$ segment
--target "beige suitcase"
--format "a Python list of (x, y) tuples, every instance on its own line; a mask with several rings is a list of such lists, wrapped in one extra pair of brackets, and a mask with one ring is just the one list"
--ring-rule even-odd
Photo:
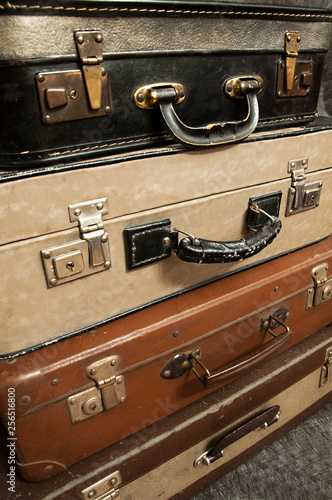
[[(107, 158), (97, 164), (88, 162), (67, 167), (61, 166), (39, 171), (2, 173), (0, 189), (1, 224), (0, 271), (3, 293), (0, 298), (1, 324), (0, 353), (4, 357), (77, 333), (139, 308), (242, 269), (284, 254), (327, 237), (332, 229), (331, 204), (332, 182), (332, 132), (329, 119), (323, 125), (285, 131), (271, 135), (254, 134), (247, 142), (202, 152), (190, 152), (178, 147), (150, 151), (137, 157), (129, 154)], [(247, 229), (247, 213), (264, 220), (263, 227), (273, 225), (268, 214), (270, 200), (275, 200), (273, 221), (280, 220), (282, 230), (268, 247), (263, 237), (258, 253), (254, 250), (228, 263), (197, 264), (182, 261), (178, 257), (180, 245), (184, 242), (196, 244), (200, 237), (213, 242), (234, 240), (235, 248), (242, 245), (243, 239), (255, 238), (259, 231)], [(262, 196), (265, 200), (260, 214), (256, 209)], [(196, 239), (183, 236), (182, 232), (193, 234)], [(130, 236), (126, 243), (124, 233), (129, 229)]]

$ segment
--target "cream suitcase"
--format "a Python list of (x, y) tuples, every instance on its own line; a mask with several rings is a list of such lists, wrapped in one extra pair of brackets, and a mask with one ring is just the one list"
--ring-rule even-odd
[[(0, 270), (2, 290), (0, 305), (2, 319), (0, 349), (2, 357), (14, 355), (83, 331), (107, 321), (220, 277), (284, 254), (327, 237), (332, 229), (331, 204), (332, 182), (332, 133), (330, 119), (323, 119), (320, 125), (284, 130), (277, 133), (254, 134), (246, 142), (201, 152), (188, 152), (180, 146), (151, 150), (138, 154), (117, 155), (97, 161), (23, 172), (2, 172), (0, 189), (1, 225)], [(251, 218), (251, 230), (247, 226), (248, 213)], [(213, 255), (209, 261), (208, 256), (211, 249)]]

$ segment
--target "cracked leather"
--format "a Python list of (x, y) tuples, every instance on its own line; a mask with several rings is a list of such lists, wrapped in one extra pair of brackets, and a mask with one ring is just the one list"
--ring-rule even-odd
[(277, 236), (281, 229), (281, 221), (277, 217), (272, 220), (268, 220), (264, 226), (252, 235), (237, 241), (222, 242), (199, 239), (195, 239), (194, 242), (189, 238), (185, 238), (180, 241), (177, 251), (177, 256), (182, 260), (194, 263), (222, 263), (239, 261), (250, 257), (258, 253), (271, 243)]

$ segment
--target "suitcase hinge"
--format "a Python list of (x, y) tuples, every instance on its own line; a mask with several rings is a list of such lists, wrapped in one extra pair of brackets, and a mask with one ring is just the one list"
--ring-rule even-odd
[(125, 389), (124, 376), (115, 374), (119, 364), (119, 357), (114, 355), (98, 361), (90, 365), (86, 369), (86, 375), (96, 383), (96, 386), (68, 397), (67, 403), (72, 423), (77, 423), (91, 416), (101, 412), (115, 407), (122, 403), (126, 400), (126, 391)]
[(285, 215), (288, 216), (301, 212), (315, 208), (319, 205), (323, 182), (321, 180), (310, 182), (306, 182), (307, 178), (305, 172), (308, 167), (308, 158), (301, 158), (303, 159), (291, 160), (288, 163), (288, 172), (291, 173), (291, 186), (289, 189)]
[(319, 385), (320, 387), (326, 385), (327, 383), (332, 381), (332, 346), (331, 346), (326, 350), (325, 361), (321, 371), (320, 379), (320, 383)]
[(81, 239), (76, 240), (59, 246), (46, 249), (41, 252), (47, 283), (50, 288), (72, 280), (111, 268), (110, 251), (108, 236), (104, 229), (102, 216), (108, 213), (108, 205), (107, 198), (101, 198), (99, 199), (68, 206), (70, 222), (78, 222), (80, 231)]
[(82, 491), (81, 492), (83, 500), (111, 500), (115, 498), (120, 499), (120, 492), (119, 487), (121, 486), (122, 480), (120, 472), (116, 471)]
[(313, 81), (313, 75), (312, 71), (313, 65), (313, 61), (298, 62), (298, 51), (301, 38), (301, 34), (298, 32), (285, 32), (285, 56), (284, 60), (280, 60), (278, 64), (277, 85), (277, 97), (288, 97), (305, 96), (310, 93), (310, 88)]
[(313, 307), (321, 304), (331, 299), (332, 297), (332, 277), (330, 278), (327, 277), (328, 270), (328, 266), (327, 261), (314, 267), (311, 272), (311, 276), (314, 282), (314, 287), (309, 288), (307, 292), (306, 305), (306, 310), (312, 309)]

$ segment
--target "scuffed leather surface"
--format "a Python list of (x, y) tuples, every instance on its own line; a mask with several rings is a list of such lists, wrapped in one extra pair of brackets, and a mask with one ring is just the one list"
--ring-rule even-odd
[(244, 260), (258, 253), (273, 241), (281, 230), (281, 221), (276, 217), (273, 222), (269, 221), (259, 230), (246, 238), (235, 241), (223, 242), (200, 239), (195, 239), (194, 242), (188, 238), (183, 239), (179, 244), (177, 251), (178, 257), (182, 260), (189, 262), (200, 264), (206, 263), (207, 264), (233, 262)]
[(153, 51), (186, 50), (205, 50), (258, 49), (284, 51), (284, 33), (288, 30), (301, 31), (301, 50), (313, 48), (323, 48), (328, 46), (331, 29), (331, 24), (327, 22), (302, 22), (286, 19), (277, 21), (255, 19), (223, 17), (211, 18), (202, 16), (198, 17), (180, 17), (175, 19), (171, 17), (102, 17), (98, 18), (90, 17), (35, 16), (31, 15), (20, 16), (16, 15), (0, 16), (0, 60), (23, 59), (57, 55), (76, 54), (73, 31), (87, 29), (101, 29), (103, 33), (103, 52)]

